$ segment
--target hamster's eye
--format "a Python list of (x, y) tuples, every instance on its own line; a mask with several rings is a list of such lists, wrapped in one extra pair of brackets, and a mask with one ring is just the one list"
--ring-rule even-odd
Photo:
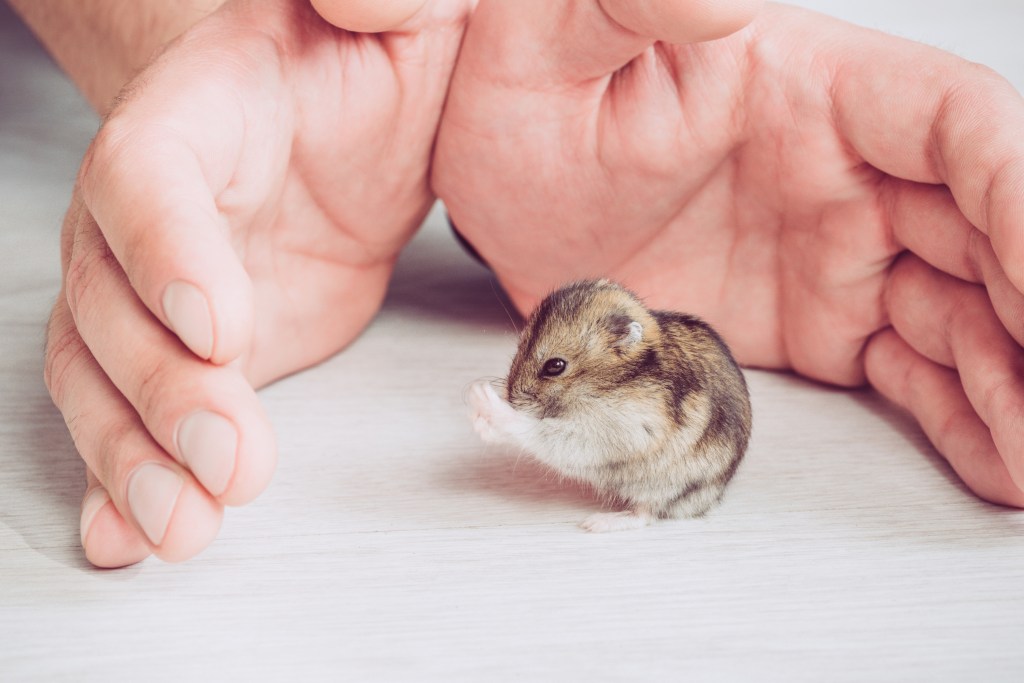
[(545, 362), (542, 371), (542, 375), (552, 377), (557, 376), (563, 373), (567, 367), (567, 363), (564, 359), (558, 358), (552, 358)]

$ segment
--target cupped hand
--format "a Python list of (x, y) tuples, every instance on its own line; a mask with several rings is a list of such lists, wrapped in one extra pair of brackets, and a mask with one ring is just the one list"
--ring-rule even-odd
[(438, 138), (432, 181), (458, 228), (494, 270), (518, 307), (526, 312), (554, 287), (574, 278), (613, 275), (639, 292), (650, 304), (698, 313), (720, 329), (741, 362), (752, 367), (790, 368), (815, 379), (849, 387), (868, 382), (911, 412), (968, 486), (989, 501), (1024, 507), (1024, 352), (1024, 101), (995, 73), (940, 51), (786, 6), (768, 5), (748, 27), (722, 40), (692, 43), (727, 33), (754, 15), (752, 3), (587, 1), (481, 0), (465, 37)]
[(427, 178), (432, 144), (469, 7), (465, 0), (429, 0), (400, 17), (372, 16), (373, 5), (322, 2), (342, 26), (349, 10), (357, 13), (354, 23), (382, 33), (354, 34), (328, 24), (305, 2), (275, 0), (256, 3), (230, 1), (172, 44), (126, 88), (86, 155), (62, 237), (65, 287), (51, 318), (46, 356), (47, 383), (87, 466), (89, 483), (83, 507), (82, 538), (88, 559), (100, 566), (128, 565), (152, 553), (169, 560), (185, 559), (205, 547), (217, 533), (223, 506), (248, 503), (268, 484), (276, 459), (273, 434), (253, 388), (322, 360), (352, 341), (379, 307), (396, 257), (433, 202)]

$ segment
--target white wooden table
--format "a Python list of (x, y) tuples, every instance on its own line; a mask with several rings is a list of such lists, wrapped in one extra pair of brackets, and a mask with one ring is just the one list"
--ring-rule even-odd
[[(261, 393), (279, 435), (281, 462), (272, 487), (255, 504), (229, 512), (218, 542), (192, 561), (174, 566), (153, 559), (117, 572), (92, 569), (79, 551), (79, 511), (84, 469), (41, 382), (42, 328), (58, 287), (57, 232), (78, 162), (97, 120), (5, 8), (0, 11), (0, 680), (338, 679), (351, 680), (921, 680), (1024, 681), (1024, 513), (984, 505), (965, 491), (910, 420), (868, 391), (838, 391), (779, 374), (750, 372), (756, 422), (750, 452), (721, 508), (705, 520), (665, 523), (634, 534), (587, 535), (574, 525), (596, 506), (583, 492), (556, 484), (541, 468), (481, 447), (464, 415), (462, 392), (476, 377), (502, 374), (514, 348), (513, 330), (487, 275), (455, 246), (437, 212), (404, 256), (383, 312), (365, 335), (344, 353)], [(1024, 89), (1024, 6), (1017, 0), (820, 2), (803, 3), (939, 45), (993, 66)]]

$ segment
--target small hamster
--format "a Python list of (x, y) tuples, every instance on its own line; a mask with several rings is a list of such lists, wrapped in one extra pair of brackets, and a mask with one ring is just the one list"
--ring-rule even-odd
[(471, 385), (469, 399), (474, 427), (484, 441), (518, 446), (562, 475), (591, 484), (603, 497), (625, 503), (626, 511), (591, 515), (580, 526), (594, 532), (641, 528), (655, 519), (700, 516), (718, 502), (747, 449), (751, 427), (751, 407), (745, 378), (721, 337), (702, 319), (681, 313), (648, 310), (636, 295), (610, 280), (589, 280), (570, 284), (547, 296), (528, 319), (503, 388), (482, 380)]

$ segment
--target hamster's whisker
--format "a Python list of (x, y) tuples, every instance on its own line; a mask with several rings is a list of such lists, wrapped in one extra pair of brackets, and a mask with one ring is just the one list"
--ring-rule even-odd
[(529, 457), (531, 455), (524, 445), (519, 445), (519, 451), (516, 457), (515, 461), (513, 465), (513, 473), (516, 472), (520, 463), (525, 457)]
[(521, 333), (515, 322), (513, 317), (504, 302), (501, 296), (495, 287), (495, 279), (493, 276), (489, 279), (489, 283), (494, 294), (509, 320), (517, 336)]

